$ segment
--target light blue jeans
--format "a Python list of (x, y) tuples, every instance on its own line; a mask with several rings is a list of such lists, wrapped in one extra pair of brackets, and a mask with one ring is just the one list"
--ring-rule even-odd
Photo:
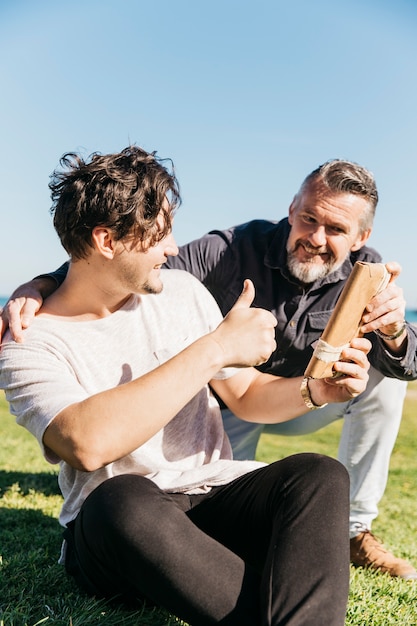
[(371, 525), (378, 513), (378, 504), (384, 493), (388, 477), (390, 458), (397, 436), (401, 420), (407, 383), (399, 380), (385, 377), (372, 367), (369, 371), (369, 380), (366, 391), (347, 403), (330, 404), (323, 408), (310, 412), (284, 423), (268, 425), (250, 423), (239, 419), (227, 408), (222, 411), (225, 428), (231, 442), (235, 459), (254, 459), (260, 435), (264, 433), (286, 436), (300, 435), (314, 432), (336, 420), (344, 418), (344, 422), (338, 452), (338, 458), (346, 467), (350, 476), (350, 537), (354, 537), (365, 529), (371, 529)]

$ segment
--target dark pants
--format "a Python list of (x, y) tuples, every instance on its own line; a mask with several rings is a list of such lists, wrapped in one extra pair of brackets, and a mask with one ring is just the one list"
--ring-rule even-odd
[(344, 625), (349, 583), (349, 542), (348, 533), (349, 499), (348, 475), (343, 466), (335, 460), (317, 454), (302, 454), (292, 456), (252, 472), (205, 495), (166, 494), (151, 481), (138, 475), (123, 475), (107, 480), (92, 492), (84, 503), (78, 516), (66, 534), (69, 544), (68, 569), (88, 592), (102, 596), (111, 597), (119, 594), (126, 599), (143, 598), (166, 609), (194, 626), (204, 626), (214, 624), (244, 626), (324, 626), (340, 626)]

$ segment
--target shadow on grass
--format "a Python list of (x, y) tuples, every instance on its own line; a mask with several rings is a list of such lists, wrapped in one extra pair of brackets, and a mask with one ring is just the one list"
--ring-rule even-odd
[(59, 556), (62, 537), (62, 529), (56, 518), (46, 515), (40, 511), (29, 508), (4, 508), (0, 507), (0, 540), (3, 565), (11, 560), (20, 561), (27, 564), (31, 554), (35, 553), (39, 556), (50, 557), (56, 562)]
[[(133, 605), (124, 604), (117, 599), (109, 600), (90, 597), (80, 591), (74, 581), (66, 575), (64, 567), (58, 563), (62, 538), (62, 529), (56, 518), (35, 509), (25, 508), (0, 508), (0, 624), (35, 626), (45, 621), (56, 626), (85, 626), (98, 623), (108, 626), (177, 626), (181, 623), (161, 608), (155, 607), (139, 601)], [(33, 488), (34, 483), (29, 483), (29, 488)]]
[(46, 496), (56, 495), (60, 495), (60, 490), (59, 488), (56, 474), (44, 472), (42, 473), (34, 473), (11, 471), (0, 470), (0, 496), (9, 490), (13, 488), (14, 485), (18, 485), (20, 493), (24, 496), (29, 494), (31, 490), (42, 493)]

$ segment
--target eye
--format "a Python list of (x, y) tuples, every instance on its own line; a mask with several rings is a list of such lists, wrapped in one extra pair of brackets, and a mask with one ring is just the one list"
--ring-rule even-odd
[(301, 217), (304, 222), (308, 224), (315, 224), (316, 222), (315, 218), (312, 217), (312, 216), (304, 214)]
[(347, 232), (342, 227), (334, 226), (329, 226), (325, 229), (329, 232), (337, 235), (341, 234), (345, 234)]

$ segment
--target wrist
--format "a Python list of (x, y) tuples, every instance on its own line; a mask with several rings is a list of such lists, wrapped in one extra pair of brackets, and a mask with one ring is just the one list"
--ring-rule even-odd
[(399, 329), (395, 332), (391, 334), (387, 334), (383, 333), (380, 329), (375, 329), (373, 332), (379, 337), (385, 341), (393, 341), (401, 337), (406, 331), (406, 323), (407, 322), (403, 321)]
[(327, 402), (322, 404), (316, 404), (313, 399), (311, 394), (311, 390), (309, 386), (309, 382), (313, 379), (304, 377), (301, 383), (300, 390), (301, 395), (304, 402), (306, 406), (309, 410), (314, 410), (318, 409), (323, 408), (328, 404)]
[(43, 275), (35, 278), (30, 281), (27, 286), (34, 289), (36, 293), (40, 295), (42, 299), (46, 299), (50, 295), (57, 289), (59, 285), (55, 279), (51, 276), (47, 275)]
[(204, 336), (196, 341), (200, 341), (202, 345), (206, 344), (207, 346), (205, 356), (207, 363), (217, 368), (217, 371), (221, 369), (230, 365), (226, 350), (221, 339), (219, 339), (215, 331)]

